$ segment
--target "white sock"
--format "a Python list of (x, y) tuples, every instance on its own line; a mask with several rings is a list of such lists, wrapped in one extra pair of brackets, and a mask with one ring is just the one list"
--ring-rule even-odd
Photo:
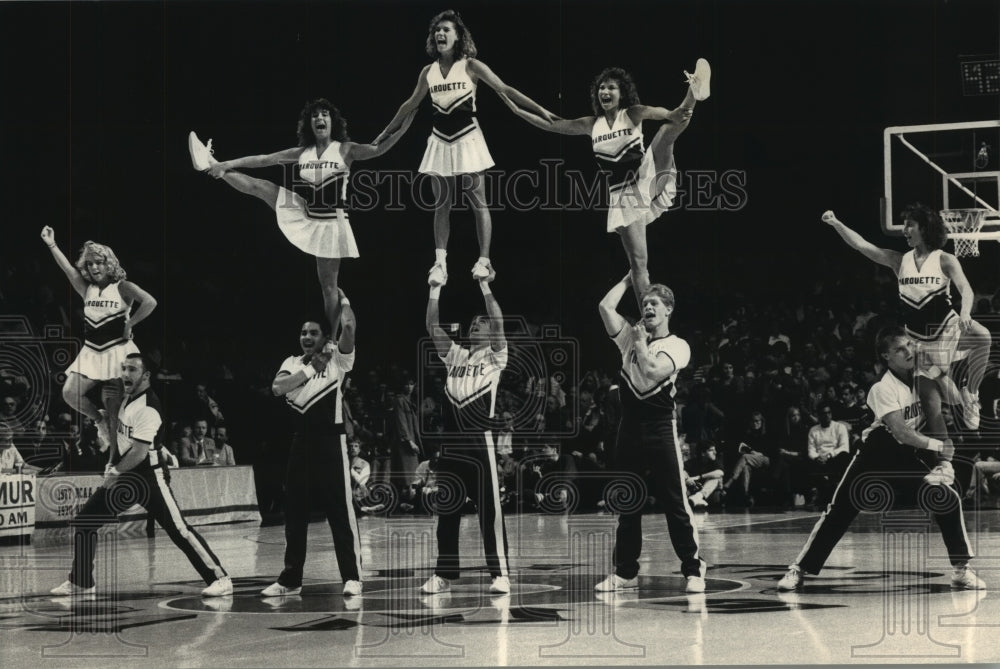
[(435, 251), (436, 263), (440, 264), (442, 267), (446, 266), (446, 262), (447, 250), (438, 248)]

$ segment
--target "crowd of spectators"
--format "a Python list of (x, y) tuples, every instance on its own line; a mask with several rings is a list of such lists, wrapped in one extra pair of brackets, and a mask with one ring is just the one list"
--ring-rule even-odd
[[(798, 297), (774, 301), (744, 297), (728, 299), (674, 326), (692, 347), (692, 364), (681, 372), (676, 385), (678, 433), (686, 461), (687, 484), (694, 508), (817, 507), (824, 505), (873, 417), (865, 402), (868, 387), (884, 372), (873, 351), (874, 333), (895, 319), (894, 284), (873, 282), (864, 300), (846, 298), (857, 291), (811, 285)], [(494, 437), (502, 506), (506, 511), (539, 510), (550, 512), (602, 509), (620, 410), (613, 346), (606, 351), (581, 350), (580, 377), (530, 375), (514, 364), (503, 376), (497, 398)], [(155, 346), (146, 350), (160, 366), (152, 385), (166, 408), (165, 443), (179, 467), (253, 465), (261, 511), (271, 515), (281, 511), (284, 464), (292, 431), (287, 409), (270, 391), (273, 369), (264, 361), (232, 356), (197, 341), (172, 342), (169, 356)], [(357, 506), (361, 512), (427, 513), (436, 487), (435, 470), (447, 402), (443, 367), (418, 370), (362, 360), (344, 382), (343, 406)], [(108, 455), (98, 448), (94, 426), (68, 409), (61, 398), (59, 369), (50, 364), (45, 375), (6, 361), (0, 369), (0, 418), (22, 458), (48, 472), (102, 471)], [(966, 492), (1000, 492), (1000, 453), (969, 437), (960, 455), (972, 463), (958, 475)], [(72, 317), (53, 303), (50, 291), (41, 290), (25, 298), (23, 326), (33, 333), (49, 325), (67, 326)], [(974, 315), (1000, 336), (1000, 295), (978, 301)], [(997, 370), (992, 368), (983, 388), (984, 417), (996, 416)]]

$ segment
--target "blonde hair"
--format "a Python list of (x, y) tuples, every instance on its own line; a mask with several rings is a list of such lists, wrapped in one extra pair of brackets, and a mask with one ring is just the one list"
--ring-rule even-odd
[(108, 246), (89, 240), (84, 243), (75, 266), (85, 280), (90, 284), (89, 274), (85, 271), (87, 256), (91, 254), (102, 256), (108, 267), (108, 273), (112, 282), (122, 281), (126, 279), (126, 274), (113, 250)]

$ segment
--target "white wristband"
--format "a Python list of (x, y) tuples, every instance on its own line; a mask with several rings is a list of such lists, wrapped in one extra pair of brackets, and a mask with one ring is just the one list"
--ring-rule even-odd
[(57, 246), (56, 245), (55, 243), (51, 244), (47, 244), (48, 248), (53, 249)]
[(479, 283), (481, 291), (484, 296), (491, 294), (491, 290), (488, 282), (484, 281), (480, 281)]
[(944, 442), (940, 440), (933, 438), (929, 438), (927, 446), (927, 450), (938, 452), (943, 451)]
[(348, 299), (344, 298), (346, 299), (341, 300), (341, 306), (350, 306), (351, 303), (350, 303), (349, 299)]
[(317, 370), (310, 363), (302, 371), (302, 372), (307, 380), (311, 379), (317, 374)]
[(441, 286), (432, 286), (429, 291), (429, 295), (430, 299), (439, 299), (441, 291)]
[(118, 469), (114, 466), (110, 466), (112, 467), (109, 467), (106, 473), (109, 476), (118, 476), (121, 474)]

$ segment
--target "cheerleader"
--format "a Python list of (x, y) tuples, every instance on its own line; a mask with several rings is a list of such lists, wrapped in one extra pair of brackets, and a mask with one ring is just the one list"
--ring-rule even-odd
[[(134, 283), (126, 280), (126, 274), (111, 247), (86, 240), (74, 267), (59, 248), (55, 240), (53, 228), (46, 226), (40, 231), (43, 242), (48, 246), (57, 265), (66, 275), (72, 287), (84, 299), (85, 344), (79, 355), (66, 370), (66, 379), (62, 392), (68, 406), (94, 420), (102, 450), (116, 443), (117, 418), (122, 395), (120, 382), (121, 364), (128, 355), (140, 352), (132, 340), (132, 332), (135, 325), (147, 318), (157, 305), (157, 301), (147, 292)], [(100, 384), (103, 409), (98, 408), (87, 396), (89, 392)]]
[[(592, 115), (571, 120), (542, 118), (518, 106), (515, 100), (505, 100), (514, 112), (537, 127), (561, 134), (590, 136), (598, 167), (609, 174), (609, 194), (607, 230), (620, 235), (629, 262), (632, 286), (638, 301), (650, 286), (646, 227), (672, 205), (676, 190), (676, 171), (673, 150), (674, 141), (687, 127), (697, 102), (709, 98), (711, 69), (706, 59), (698, 59), (694, 74), (685, 73), (689, 86), (682, 104), (675, 110), (641, 105), (636, 87), (630, 74), (621, 68), (607, 68), (596, 77), (591, 86)], [(644, 148), (642, 126), (644, 120), (663, 122), (648, 148)]]
[(376, 145), (417, 109), (424, 96), (429, 93), (434, 109), (433, 128), (418, 172), (436, 176), (432, 181), (436, 207), (434, 219), (435, 262), (429, 273), (428, 282), (431, 286), (445, 285), (448, 276), (446, 259), (450, 230), (450, 212), (457, 187), (468, 197), (475, 217), (480, 256), (472, 268), (472, 278), (479, 282), (491, 275), (490, 249), (492, 232), (491, 216), (486, 204), (484, 174), (494, 163), (476, 117), (476, 91), (478, 82), (483, 81), (504, 98), (510, 98), (546, 120), (555, 118), (552, 114), (512, 87), (507, 85), (484, 63), (476, 58), (477, 50), (470, 32), (457, 12), (448, 9), (431, 19), (426, 42), (426, 53), (435, 61), (421, 70), (415, 90), (401, 106), (384, 131), (375, 140)]
[[(388, 152), (412, 121), (412, 115), (406, 116), (399, 131), (377, 146), (352, 142), (347, 135), (347, 122), (333, 104), (322, 98), (307, 103), (300, 112), (297, 129), (298, 146), (269, 154), (251, 156), (220, 162), (213, 158), (210, 139), (207, 145), (201, 142), (194, 132), (189, 133), (189, 148), (194, 168), (224, 181), (237, 190), (263, 200), (275, 211), (278, 227), (290, 242), (301, 250), (315, 257), (327, 317), (334, 328), (339, 321), (338, 277), (341, 259), (357, 258), (359, 254), (349, 220), (347, 188), (351, 166), (354, 161), (370, 159)], [(290, 189), (233, 170), (244, 168), (261, 168), (284, 163), (295, 163), (295, 176)]]

